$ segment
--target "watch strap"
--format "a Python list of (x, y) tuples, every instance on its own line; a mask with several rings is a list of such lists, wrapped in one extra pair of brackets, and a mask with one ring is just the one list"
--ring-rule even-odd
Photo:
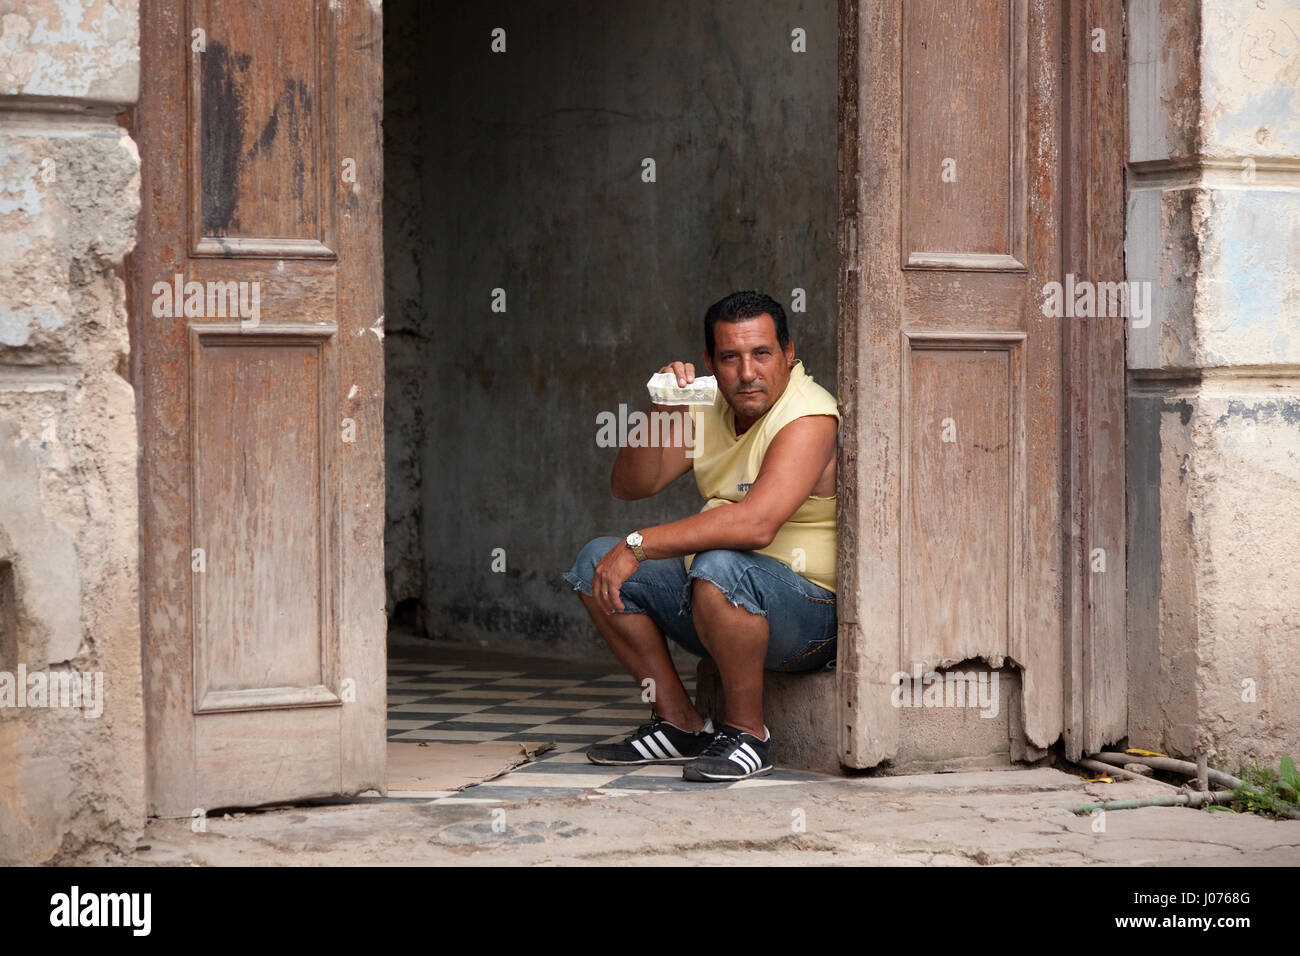
[(643, 562), (649, 559), (642, 545), (633, 545), (625, 540), (625, 542), (639, 562)]

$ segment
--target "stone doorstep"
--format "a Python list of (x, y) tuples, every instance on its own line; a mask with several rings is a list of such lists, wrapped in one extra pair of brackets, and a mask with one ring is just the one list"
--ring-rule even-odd
[[(899, 751), (883, 770), (888, 775), (939, 773), (957, 771), (1017, 769), (1015, 747), (1019, 726), (1019, 676), (1014, 670), (999, 670), (1001, 706), (994, 718), (984, 718), (971, 708), (899, 708)], [(838, 760), (837, 671), (823, 669), (800, 673), (765, 672), (764, 684), (764, 717), (773, 739), (773, 762), (777, 767), (843, 776), (850, 775)], [(711, 659), (702, 659), (697, 666), (696, 705), (701, 714), (712, 717), (716, 727), (725, 713), (725, 700), (716, 666)], [(988, 670), (985, 665), (958, 665), (951, 670), (971, 671)]]

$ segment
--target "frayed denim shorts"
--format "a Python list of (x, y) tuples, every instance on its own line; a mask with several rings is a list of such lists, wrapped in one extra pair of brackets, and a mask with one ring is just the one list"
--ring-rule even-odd
[[(794, 672), (826, 667), (836, 660), (837, 619), (835, 594), (807, 580), (776, 559), (748, 551), (714, 550), (697, 553), (688, 572), (683, 557), (645, 560), (624, 583), (619, 591), (626, 613), (647, 613), (669, 639), (699, 657), (709, 656), (696, 631), (691, 612), (691, 591), (694, 579), (704, 579), (722, 590), (732, 604), (768, 619), (769, 637), (764, 664), (766, 670)], [(572, 569), (562, 576), (574, 588), (591, 597), (594, 568), (614, 546), (623, 546), (622, 538), (609, 536), (594, 538), (582, 548)]]

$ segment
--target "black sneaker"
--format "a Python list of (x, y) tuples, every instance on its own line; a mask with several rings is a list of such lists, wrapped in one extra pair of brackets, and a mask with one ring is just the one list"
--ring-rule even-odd
[(591, 763), (606, 765), (668, 764), (685, 763), (697, 757), (709, 745), (714, 733), (711, 719), (707, 719), (703, 731), (690, 733), (652, 713), (652, 720), (640, 726), (627, 740), (618, 743), (593, 745), (586, 752)]
[(714, 736), (712, 740), (696, 759), (686, 764), (683, 769), (683, 779), (697, 781), (734, 781), (768, 773), (773, 769), (770, 756), (770, 732), (766, 741), (761, 740), (754, 735), (724, 724)]

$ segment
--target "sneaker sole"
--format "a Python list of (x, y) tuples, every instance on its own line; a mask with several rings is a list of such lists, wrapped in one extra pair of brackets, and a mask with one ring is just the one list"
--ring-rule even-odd
[(594, 764), (610, 766), (626, 766), (672, 764), (684, 764), (697, 758), (692, 757), (628, 760), (606, 759), (599, 759), (588, 753), (587, 757), (590, 762)]
[(723, 775), (717, 774), (710, 774), (694, 768), (686, 767), (683, 772), (683, 779), (701, 782), (717, 782), (736, 781), (762, 775), (770, 772), (775, 768), (769, 765), (747, 774), (743, 773)]

